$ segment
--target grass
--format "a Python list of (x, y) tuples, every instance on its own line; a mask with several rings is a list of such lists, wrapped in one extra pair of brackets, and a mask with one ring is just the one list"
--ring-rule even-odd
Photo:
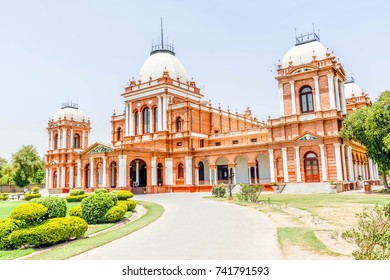
[(16, 206), (26, 203), (26, 201), (22, 200), (9, 200), (5, 201), (0, 201), (0, 219), (4, 218), (8, 218), (11, 212)]
[(32, 254), (35, 250), (36, 249), (28, 248), (30, 249), (25, 249), (9, 251), (4, 251), (0, 250), (0, 260), (12, 260), (23, 257), (24, 256)]
[(30, 260), (64, 260), (92, 249), (105, 244), (114, 240), (132, 233), (150, 224), (160, 217), (164, 213), (164, 208), (157, 204), (149, 202), (137, 201), (148, 210), (146, 214), (139, 219), (115, 230), (106, 232), (89, 238), (77, 240), (75, 241), (60, 245), (47, 251), (46, 251), (24, 258)]

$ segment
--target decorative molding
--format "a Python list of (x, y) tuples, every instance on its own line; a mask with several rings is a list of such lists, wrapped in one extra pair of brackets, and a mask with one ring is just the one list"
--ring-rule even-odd
[(307, 134), (303, 136), (296, 140), (299, 141), (308, 141), (313, 140), (317, 140), (319, 139), (315, 136), (308, 134)]
[(87, 153), (88, 154), (102, 153), (109, 152), (113, 152), (114, 150), (108, 147), (101, 145), (99, 145)]

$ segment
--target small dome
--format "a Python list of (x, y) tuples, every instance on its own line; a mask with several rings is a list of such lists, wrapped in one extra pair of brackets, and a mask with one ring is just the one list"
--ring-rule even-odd
[(79, 109), (72, 107), (63, 107), (63, 108), (56, 112), (52, 117), (53, 121), (58, 121), (60, 118), (63, 119), (66, 117), (67, 120), (71, 120), (73, 118), (74, 121), (81, 122), (84, 120), (86, 121), (85, 116), (85, 114)]
[(327, 49), (318, 41), (314, 40), (314, 41), (307, 42), (299, 45), (297, 45), (290, 49), (284, 56), (282, 62), (282, 67), (285, 68), (289, 66), (289, 61), (292, 61), (292, 66), (297, 66), (303, 64), (309, 63), (309, 62), (313, 61), (313, 57), (315, 54), (317, 60), (322, 60), (326, 58)]
[(141, 82), (145, 82), (149, 81), (149, 77), (152, 77), (153, 80), (162, 77), (165, 69), (169, 72), (169, 76), (176, 80), (178, 77), (182, 83), (188, 81), (188, 77), (186, 71), (184, 67), (180, 61), (175, 55), (168, 51), (159, 51), (151, 54), (149, 58), (145, 61), (141, 69), (139, 74), (139, 78)]
[(345, 97), (346, 99), (354, 97), (358, 97), (364, 95), (364, 91), (362, 90), (360, 86), (353, 82), (347, 82), (349, 83), (345, 83), (344, 87)]

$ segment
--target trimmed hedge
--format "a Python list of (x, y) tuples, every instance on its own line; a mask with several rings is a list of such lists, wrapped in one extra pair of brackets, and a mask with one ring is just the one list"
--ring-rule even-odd
[(76, 195), (72, 195), (66, 196), (67, 203), (68, 202), (81, 202), (84, 198), (88, 197), (88, 195), (84, 193), (85, 194)]
[(128, 207), (126, 203), (123, 202), (125, 201), (119, 201), (116, 206), (122, 207), (126, 212), (128, 211)]
[(107, 189), (102, 188), (98, 188), (94, 190), (94, 193), (107, 193), (108, 192)]
[(81, 203), (82, 213), (83, 218), (90, 224), (97, 224), (105, 222), (105, 216), (108, 210), (116, 204), (114, 197), (109, 193), (94, 193), (83, 199)]
[(9, 236), (8, 239), (10, 247), (14, 249), (54, 244), (60, 242), (79, 238), (84, 235), (88, 228), (88, 224), (82, 218), (76, 217), (64, 217), (60, 218), (56, 218), (50, 219), (34, 227), (26, 228), (13, 231)]
[(75, 206), (71, 208), (70, 208), (68, 212), (69, 216), (76, 216), (82, 218), (82, 210), (81, 205), (77, 205), (79, 206)]
[(127, 211), (132, 211), (132, 213), (135, 209), (137, 204), (136, 201), (132, 200), (122, 200), (124, 201), (119, 201), (118, 204), (121, 203), (126, 204), (127, 208)]
[(9, 199), (9, 197), (8, 193), (0, 193), (0, 200), (3, 200), (4, 201)]
[(26, 195), (25, 193), (24, 200), (29, 201), (32, 199), (41, 197), (41, 194), (37, 193), (30, 193), (32, 194), (27, 193)]
[(21, 221), (13, 219), (7, 218), (5, 219), (0, 219), (0, 248), (1, 250), (5, 250), (10, 248), (10, 243), (8, 238), (11, 233), (16, 230), (21, 226)]
[(40, 204), (32, 202), (24, 204), (18, 206), (13, 209), (10, 215), (10, 218), (24, 221), (28, 224), (32, 224), (40, 221), (43, 220), (48, 211), (47, 207), (41, 204)]
[(127, 200), (133, 197), (134, 196), (132, 192), (125, 190), (119, 190), (114, 192), (117, 195), (118, 199), (119, 200)]
[(221, 184), (217, 186), (214, 186), (211, 190), (212, 195), (215, 197), (223, 198), (224, 197), (226, 193), (226, 189), (224, 185), (222, 184)]
[(65, 199), (54, 196), (47, 196), (49, 197), (39, 198), (33, 199), (32, 202), (38, 203), (43, 205), (47, 207), (48, 209), (47, 215), (43, 218), (45, 219), (50, 218), (65, 217), (67, 213), (67, 205)]
[(75, 196), (85, 194), (85, 191), (82, 189), (78, 189), (74, 190), (71, 190), (69, 194), (71, 196)]
[(126, 210), (119, 206), (112, 206), (107, 212), (104, 217), (105, 222), (109, 223), (113, 223), (118, 221), (122, 219), (124, 216), (126, 212)]

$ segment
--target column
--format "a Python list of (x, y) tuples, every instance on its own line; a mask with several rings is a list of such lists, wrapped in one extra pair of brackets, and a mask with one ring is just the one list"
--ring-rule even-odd
[(77, 160), (77, 183), (76, 187), (79, 188), (81, 188), (81, 160)]
[(165, 159), (166, 173), (165, 172), (166, 184), (169, 185), (173, 185), (173, 180), (172, 176), (173, 172), (173, 159), (171, 158), (167, 158)]
[(344, 82), (342, 82), (341, 85), (341, 103), (342, 111), (343, 115), (346, 115), (347, 114), (346, 101), (344, 85)]
[(49, 147), (49, 150), (53, 150), (53, 140), (54, 142), (53, 135), (53, 131), (50, 131)]
[(69, 187), (72, 188), (74, 187), (74, 166), (70, 166), (72, 167), (69, 167)]
[(209, 175), (210, 185), (213, 185), (212, 174), (212, 168), (209, 167)]
[(251, 178), (251, 168), (252, 167), (248, 166), (248, 183), (251, 184), (252, 183)]
[(300, 147), (294, 147), (295, 151), (295, 160), (296, 170), (297, 182), (301, 182), (302, 181), (301, 176), (300, 158), (299, 148)]
[(142, 112), (140, 111), (138, 111), (138, 117), (137, 128), (138, 126), (137, 133), (139, 135), (143, 134), (142, 133), (141, 119), (143, 118)]
[(340, 101), (339, 88), (338, 82), (338, 78), (336, 75), (334, 78), (335, 91), (336, 101), (336, 107), (338, 111), (341, 111)]
[(258, 171), (257, 166), (254, 167), (254, 172), (255, 184), (258, 184), (257, 179), (257, 169)]
[(217, 169), (215, 167), (214, 170), (214, 181), (216, 186), (218, 183), (217, 173)]
[(373, 166), (372, 159), (370, 158), (368, 159), (369, 163), (369, 174), (370, 174), (369, 178), (370, 180), (374, 179), (373, 172)]
[(340, 143), (334, 143), (333, 146), (334, 144), (335, 155), (336, 163), (337, 177), (337, 181), (341, 181), (343, 180), (342, 169), (341, 157), (340, 148)]
[(73, 147), (73, 129), (70, 129), (70, 141), (69, 148), (72, 149)]
[(151, 169), (152, 175), (151, 173), (152, 177), (152, 186), (157, 186), (157, 161), (156, 163), (157, 158), (156, 157), (152, 157), (151, 160)]
[(61, 188), (65, 188), (66, 174), (66, 167), (62, 167), (61, 170), (62, 168), (61, 173)]
[(58, 188), (60, 188), (60, 179), (61, 175), (60, 172), (60, 168), (58, 167), (56, 171), (57, 171), (56, 186)]
[(63, 149), (67, 148), (67, 143), (66, 139), (67, 137), (66, 133), (67, 135), (67, 130), (64, 128), (62, 131), (62, 148), (65, 148)]
[(296, 110), (296, 106), (295, 93), (294, 81), (290, 81), (291, 96), (292, 104), (292, 114), (295, 115), (297, 114)]
[(186, 185), (191, 185), (193, 184), (192, 177), (192, 156), (186, 156), (185, 159), (185, 165), (186, 171), (185, 169), (186, 174), (185, 179)]
[(107, 157), (105, 156), (102, 157), (103, 161), (103, 174), (102, 183), (103, 187), (107, 187), (107, 171), (106, 173), (107, 169)]
[(151, 109), (149, 111), (149, 117), (150, 115), (149, 121), (150, 133), (154, 133), (155, 132), (154, 129), (154, 111), (155, 110)]
[(128, 118), (128, 127), (129, 131), (128, 135), (134, 136), (133, 135), (135, 134), (134, 129), (134, 115), (132, 107), (132, 103), (130, 101), (128, 104), (128, 109), (129, 113)]
[(136, 160), (136, 180), (138, 186), (139, 180), (139, 160)]
[(268, 151), (269, 153), (269, 157), (270, 173), (270, 177), (271, 183), (277, 181), (275, 177), (274, 159), (274, 151), (273, 149), (269, 149)]
[(342, 160), (343, 176), (343, 180), (346, 181), (347, 179), (347, 171), (346, 167), (345, 154), (345, 144), (341, 144), (341, 154)]
[(196, 172), (195, 177), (196, 175), (195, 179), (195, 182), (196, 186), (199, 186), (199, 168), (197, 165), (195, 168), (195, 174)]
[(354, 172), (353, 162), (352, 155), (352, 147), (348, 146), (347, 148), (347, 152), (348, 162), (349, 176), (348, 178), (350, 182), (354, 182), (355, 181)]
[(118, 156), (119, 160), (119, 177), (118, 184), (119, 182), (119, 187), (123, 187), (127, 186), (126, 179), (126, 170), (127, 172), (126, 165), (126, 160), (127, 156), (125, 155), (120, 155)]
[(327, 75), (328, 79), (329, 97), (330, 105), (330, 109), (336, 109), (335, 98), (334, 89), (334, 85), (333, 74), (329, 74)]
[(82, 148), (85, 149), (85, 131), (82, 131)]
[(283, 84), (281, 83), (278, 84), (279, 88), (279, 92), (280, 104), (280, 112), (281, 116), (285, 116), (284, 107), (283, 89)]
[(321, 161), (322, 178), (322, 181), (326, 182), (328, 180), (327, 177), (327, 170), (325, 154), (324, 144), (319, 144), (320, 149)]
[(287, 152), (287, 148), (283, 147), (285, 148), (281, 148), (282, 152), (283, 166), (284, 182), (289, 182), (288, 173), (288, 169)]
[(321, 111), (320, 93), (319, 90), (319, 77), (317, 76), (313, 76), (315, 89), (315, 93), (316, 107), (316, 111)]
[(125, 136), (128, 136), (129, 134), (129, 107), (127, 103), (125, 103)]
[(95, 187), (94, 176), (94, 159), (92, 158), (90, 158), (90, 180), (89, 178), (90, 186), (91, 188)]
[(355, 180), (358, 180), (359, 176), (359, 172), (357, 163), (355, 161), (354, 168), (354, 174)]
[(162, 123), (163, 121), (162, 126), (162, 130), (166, 130), (167, 128), (167, 96), (164, 94), (162, 98)]
[(49, 176), (50, 172), (49, 174), (49, 170), (50, 169), (46, 168), (46, 178), (45, 176), (46, 180), (45, 185), (46, 190), (49, 186), (50, 178)]
[(157, 99), (158, 97), (158, 131), (162, 131), (163, 118), (162, 117), (163, 115), (162, 96), (158, 96)]
[(53, 170), (51, 169), (49, 169), (49, 175), (48, 173), (49, 177), (48, 184), (48, 188), (52, 189), (50, 188), (54, 187), (52, 186), (53, 180)]
[(235, 174), (233, 178), (233, 184), (236, 185), (237, 184), (236, 177), (236, 169), (237, 168), (233, 167), (233, 173)]

